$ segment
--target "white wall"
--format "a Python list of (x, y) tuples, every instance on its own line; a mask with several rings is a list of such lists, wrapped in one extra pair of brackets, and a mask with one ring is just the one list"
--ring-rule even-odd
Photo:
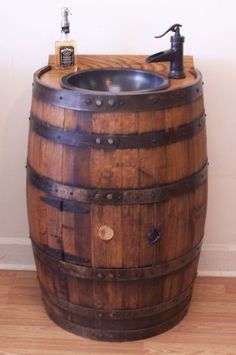
[(48, 54), (54, 52), (54, 42), (60, 34), (60, 7), (69, 6), (72, 13), (72, 33), (77, 42), (80, 54), (150, 54), (169, 47), (169, 37), (158, 40), (153, 36), (160, 34), (175, 22), (182, 23), (185, 36), (185, 53), (194, 55), (195, 64), (203, 73), (205, 84), (205, 104), (207, 113), (208, 137), (208, 149), (210, 165), (209, 182), (209, 201), (205, 240), (199, 272), (203, 274), (236, 275), (236, 231), (235, 227), (236, 195), (236, 117), (234, 112), (236, 87), (236, 27), (235, 14), (236, 6), (234, 0), (202, 0), (194, 1), (180, 0), (176, 1), (156, 0), (91, 0), (45, 1), (8, 0), (1, 3), (0, 10), (0, 70), (1, 74), (0, 97), (1, 102), (0, 121), (0, 268), (31, 268), (33, 264), (30, 245), (27, 239), (28, 232), (25, 197), (25, 168), (28, 124), (31, 96), (31, 85), (33, 72), (47, 63)]

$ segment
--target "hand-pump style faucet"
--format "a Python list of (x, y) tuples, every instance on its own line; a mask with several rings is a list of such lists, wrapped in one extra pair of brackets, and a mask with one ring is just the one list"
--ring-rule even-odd
[(184, 36), (180, 36), (180, 27), (182, 27), (182, 25), (178, 24), (174, 24), (165, 32), (162, 35), (154, 37), (156, 38), (160, 38), (167, 34), (169, 32), (173, 30), (174, 34), (171, 38), (171, 48), (168, 50), (157, 53), (148, 57), (146, 60), (147, 63), (157, 62), (170, 61), (170, 68), (169, 77), (172, 78), (176, 79), (180, 79), (185, 77), (185, 74), (183, 68), (183, 50)]

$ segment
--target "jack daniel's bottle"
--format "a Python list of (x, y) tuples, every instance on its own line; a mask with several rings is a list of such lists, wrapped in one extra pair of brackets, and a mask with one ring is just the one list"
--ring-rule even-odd
[(56, 41), (55, 44), (55, 60), (56, 68), (65, 69), (72, 69), (76, 70), (77, 65), (76, 64), (76, 41), (70, 39), (70, 30), (69, 15), (70, 13), (68, 8), (64, 7), (63, 7), (61, 11), (62, 16), (61, 29), (61, 36), (60, 40)]

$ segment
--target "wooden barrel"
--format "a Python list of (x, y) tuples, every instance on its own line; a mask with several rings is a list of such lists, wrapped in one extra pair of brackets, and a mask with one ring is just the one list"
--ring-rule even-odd
[[(177, 324), (185, 315), (191, 298), (192, 288), (196, 275), (204, 229), (207, 199), (207, 165), (205, 119), (201, 74), (191, 67), (191, 58), (185, 60), (186, 79), (172, 81), (169, 89), (153, 93), (147, 93), (138, 99), (135, 105), (124, 96), (93, 96), (59, 88), (59, 80), (64, 73), (49, 66), (35, 73), (31, 113), (27, 170), (27, 190), (29, 225), (39, 282), (42, 290), (42, 298), (49, 316), (63, 328), (80, 335), (98, 340), (117, 341), (140, 339), (161, 333)], [(144, 57), (113, 57), (113, 66), (158, 70), (163, 74), (167, 73), (167, 65), (144, 65)], [(78, 58), (81, 69), (111, 65), (112, 57), (90, 57)]]

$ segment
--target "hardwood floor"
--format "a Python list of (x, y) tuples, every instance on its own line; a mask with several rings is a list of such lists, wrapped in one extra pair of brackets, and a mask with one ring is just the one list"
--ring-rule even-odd
[(76, 336), (61, 329), (48, 318), (41, 303), (40, 294), (35, 272), (9, 271), (0, 271), (0, 355), (93, 355), (102, 354), (117, 355), (130, 354), (134, 355), (175, 354), (185, 355), (214, 354), (236, 355), (236, 278), (220, 278), (198, 277), (195, 284), (194, 293), (189, 312), (183, 321), (173, 329), (161, 335), (145, 340), (121, 343), (109, 343), (94, 341)]

